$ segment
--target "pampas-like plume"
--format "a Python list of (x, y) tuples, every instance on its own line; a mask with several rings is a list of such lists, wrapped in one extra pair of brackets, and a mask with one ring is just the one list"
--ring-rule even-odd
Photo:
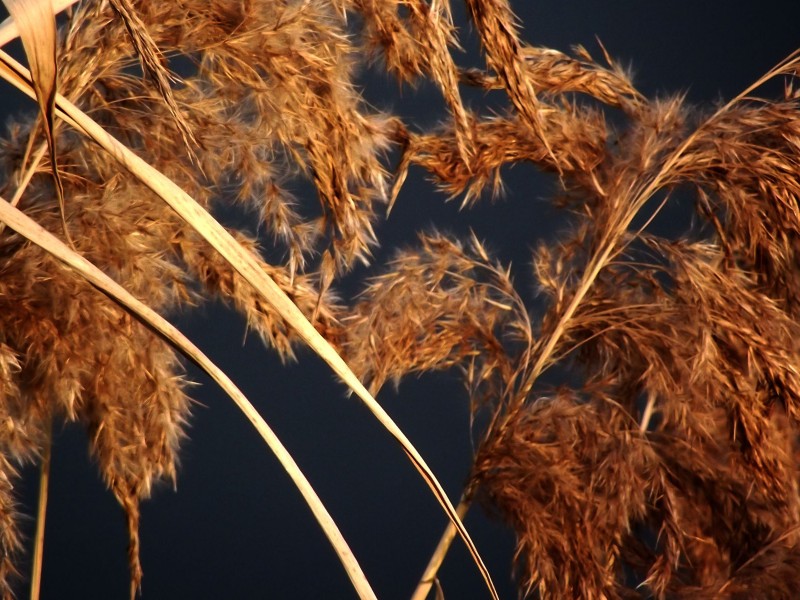
[[(81, 2), (60, 34), (58, 91), (209, 209), (243, 206), (257, 214), (261, 241), (243, 229), (230, 232), (375, 391), (410, 374), (456, 367), (462, 375), (472, 408), (487, 412), (467, 491), (518, 534), (517, 571), (522, 593), (549, 597), (625, 598), (644, 590), (655, 597), (734, 598), (748, 594), (795, 597), (800, 587), (800, 492), (798, 487), (800, 400), (800, 205), (800, 96), (788, 82), (783, 99), (756, 99), (758, 86), (778, 76), (795, 78), (800, 58), (794, 54), (734, 100), (712, 111), (690, 107), (682, 97), (648, 100), (602, 48), (602, 63), (578, 46), (571, 54), (526, 44), (506, 0), (466, 0), (486, 61), (484, 68), (461, 69), (452, 53), (459, 45), (448, 1), (347, 0)], [(189, 406), (180, 362), (164, 342), (83, 280), (8, 228), (0, 231), (0, 595), (11, 598), (19, 541), (13, 486), (17, 464), (40, 456), (52, 418), (83, 422), (104, 480), (128, 515), (132, 588), (139, 586), (138, 506), (159, 479), (174, 479)], [(77, 250), (160, 313), (186, 308), (217, 295), (241, 312), (267, 345), (289, 360), (299, 336), (213, 248), (130, 173), (116, 171), (92, 144), (62, 123), (53, 126), (57, 161), (46, 156), (40, 122), (19, 119), (0, 143), (0, 192), (56, 236), (63, 236), (62, 215)], [(443, 192), (473, 206), (488, 188), (500, 192), (502, 166), (525, 161), (559, 176), (555, 205), (569, 215), (566, 232), (533, 253), (539, 301), (515, 289), (511, 269), (496, 262), (476, 238), (464, 243), (440, 233), (421, 234), (418, 245), (402, 251), (351, 301), (336, 293), (337, 278), (371, 257), (381, 210), (403, 200), (402, 185), (411, 166), (423, 168)], [(352, 79), (364, 60), (376, 62), (402, 82), (428, 77), (438, 86), (449, 118), (428, 131), (367, 107)], [(650, 231), (662, 207), (678, 198), (695, 201), (694, 224), (666, 238)], [(463, 105), (461, 85), (506, 92), (509, 108), (491, 115)], [(317, 197), (308, 201), (291, 193), (298, 177), (313, 183)], [(545, 387), (540, 376), (553, 367), (566, 376), (561, 388)], [(281, 264), (266, 264), (258, 249), (268, 243), (286, 257)], [(168, 69), (177, 56), (193, 65), (182, 79)], [(448, 543), (444, 540), (424, 579), (431, 583)], [(50, 173), (56, 169), (65, 190), (61, 208)], [(393, 175), (385, 157), (394, 146), (401, 154)]]
[(353, 310), (343, 321), (343, 343), (345, 352), (354, 368), (377, 392), (388, 379), (398, 382), (403, 375), (460, 366), (466, 375), (471, 390), (497, 376), (506, 383), (514, 371), (506, 349), (507, 344), (530, 344), (530, 328), (524, 308), (506, 271), (488, 261), (488, 256), (478, 240), (473, 237), (470, 250), (466, 250), (457, 242), (438, 234), (420, 236), (420, 249), (403, 251), (391, 262), (390, 271), (371, 281)]

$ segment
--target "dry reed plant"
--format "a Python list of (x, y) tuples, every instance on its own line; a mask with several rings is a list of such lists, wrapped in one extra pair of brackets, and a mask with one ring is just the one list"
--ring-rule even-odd
[[(800, 206), (800, 94), (792, 87), (800, 59), (795, 53), (730, 103), (711, 109), (689, 107), (682, 97), (648, 100), (603, 50), (602, 62), (580, 47), (569, 54), (524, 43), (507, 0), (467, 0), (466, 5), (486, 56), (486, 69), (460, 68), (453, 57), (459, 43), (447, 0), (110, 1), (79, 2), (57, 38), (58, 92), (207, 208), (236, 204), (254, 210), (267, 243), (286, 253), (281, 264), (266, 264), (252, 234), (231, 228), (232, 235), (376, 394), (385, 382), (425, 371), (460, 368), (473, 410), (488, 415), (461, 508), (477, 498), (518, 534), (517, 570), (521, 592), (545, 598), (794, 597), (800, 592), (800, 500), (797, 433), (800, 414)], [(41, 248), (7, 227), (0, 234), (0, 580), (3, 597), (11, 598), (20, 541), (13, 489), (17, 465), (42, 456), (52, 419), (84, 422), (103, 477), (128, 516), (133, 596), (139, 586), (138, 507), (158, 479), (173, 479), (190, 404), (180, 361), (164, 340)], [(167, 314), (217, 295), (239, 310), (267, 344), (288, 360), (302, 337), (208, 241), (129, 171), (121, 170), (89, 139), (62, 121), (53, 123), (54, 154), (46, 152), (46, 117), (14, 121), (0, 145), (0, 194), (154, 310)], [(544, 309), (515, 289), (511, 269), (493, 260), (477, 238), (463, 242), (439, 233), (422, 234), (416, 246), (401, 251), (353, 302), (336, 294), (336, 279), (370, 258), (377, 241), (373, 226), (401, 195), (407, 172), (414, 165), (427, 171), (439, 189), (469, 206), (502, 187), (500, 167), (525, 160), (559, 178), (558, 205), (572, 226), (556, 243), (540, 245), (532, 259)], [(450, 119), (428, 132), (368, 107), (352, 81), (364, 55), (404, 82), (429, 77), (440, 89)], [(675, 196), (693, 199), (697, 216), (689, 228), (669, 238), (653, 235), (648, 225)], [(504, 90), (510, 103), (503, 113), (487, 115), (465, 108), (459, 86)], [(448, 545), (447, 533), (414, 597), (425, 597)], [(758, 99), (760, 85), (781, 76), (787, 81), (782, 99)], [(293, 177), (313, 182), (318, 202), (291, 195)], [(539, 378), (555, 365), (567, 376), (562, 386), (548, 389)], [(191, 74), (179, 78), (169, 67), (178, 57), (192, 63)]]

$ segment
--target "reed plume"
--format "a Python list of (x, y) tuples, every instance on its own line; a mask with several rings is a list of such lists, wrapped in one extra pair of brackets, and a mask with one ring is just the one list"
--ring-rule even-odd
[[(58, 91), (222, 219), (236, 206), (257, 215), (256, 228), (229, 227), (236, 240), (342, 354), (373, 392), (408, 375), (455, 368), (461, 373), (472, 410), (486, 415), (465, 494), (507, 523), (517, 534), (516, 567), (521, 594), (550, 598), (703, 597), (794, 597), (800, 590), (800, 491), (798, 487), (800, 252), (800, 95), (792, 86), (800, 57), (795, 53), (736, 99), (717, 107), (693, 107), (682, 97), (651, 99), (638, 91), (628, 75), (601, 47), (602, 61), (580, 46), (569, 53), (526, 44), (506, 0), (466, 0), (485, 58), (486, 68), (460, 68), (454, 56), (460, 44), (448, 1), (353, 0), (161, 2), (115, 0), (80, 3), (60, 30)], [(52, 419), (84, 423), (102, 476), (128, 516), (132, 596), (140, 587), (138, 508), (158, 480), (174, 480), (191, 406), (179, 357), (154, 332), (34, 244), (5, 227), (0, 236), (0, 592), (11, 599), (20, 544), (13, 487), (17, 465), (41, 456)], [(300, 336), (209, 243), (132, 174), (112, 166), (89, 140), (62, 122), (54, 125), (56, 156), (47, 153), (42, 119), (20, 117), (0, 143), (0, 193), (158, 312), (169, 314), (217, 296), (241, 312), (267, 345), (289, 360)], [(378, 242), (375, 225), (402, 194), (408, 169), (422, 168), (440, 191), (469, 207), (502, 190), (502, 166), (529, 161), (558, 179), (553, 203), (564, 214), (565, 234), (536, 248), (531, 259), (539, 297), (517, 290), (511, 267), (497, 261), (476, 236), (464, 242), (438, 231), (420, 234), (417, 244), (402, 250), (350, 300), (337, 290), (338, 278), (371, 259)], [(406, 83), (429, 77), (440, 90), (449, 117), (428, 131), (366, 105), (353, 81), (366, 60)], [(652, 226), (665, 204), (692, 203), (696, 216), (685, 229), (658, 235)], [(462, 86), (506, 92), (507, 108), (490, 114), (465, 106)], [(778, 99), (758, 99), (758, 88), (777, 77), (787, 78), (785, 93)], [(298, 178), (313, 183), (316, 199), (298, 198), (291, 191)], [(562, 374), (558, 387), (541, 381), (547, 371)], [(62, 204), (51, 173), (56, 170), (64, 189)], [(269, 264), (261, 246), (284, 259)]]

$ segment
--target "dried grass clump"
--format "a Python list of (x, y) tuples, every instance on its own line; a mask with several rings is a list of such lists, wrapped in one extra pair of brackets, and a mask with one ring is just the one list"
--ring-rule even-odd
[(420, 247), (399, 253), (390, 264), (389, 271), (370, 282), (350, 315), (343, 319), (345, 353), (360, 376), (377, 392), (388, 379), (398, 383), (400, 376), (460, 366), (472, 389), (499, 376), (502, 382), (511, 377), (513, 369), (504, 348), (505, 344), (530, 341), (530, 331), (526, 313), (507, 272), (490, 262), (486, 251), (474, 236), (468, 249), (441, 234), (420, 235)]
[[(242, 228), (229, 228), (238, 244), (346, 358), (373, 391), (406, 375), (455, 367), (461, 371), (473, 410), (488, 412), (462, 508), (475, 496), (517, 532), (520, 590), (543, 598), (706, 597), (795, 597), (800, 591), (800, 509), (798, 427), (800, 416), (800, 205), (800, 96), (789, 82), (780, 100), (757, 99), (757, 88), (775, 77), (796, 78), (800, 55), (793, 55), (730, 103), (708, 110), (688, 106), (684, 98), (647, 99), (605, 51), (601, 63), (579, 46), (572, 55), (526, 44), (506, 0), (466, 0), (487, 68), (460, 69), (453, 55), (459, 43), (448, 2), (380, 0), (229, 0), (161, 2), (117, 0), (80, 3), (60, 34), (58, 91), (207, 208), (243, 207), (255, 213), (266, 243)], [(10, 599), (19, 542), (13, 492), (15, 465), (43, 454), (52, 419), (84, 422), (104, 479), (127, 513), (133, 595), (139, 587), (138, 506), (159, 479), (173, 480), (190, 405), (179, 359), (161, 339), (83, 279), (9, 228), (0, 231), (0, 593)], [(18, 119), (0, 145), (0, 193), (158, 312), (169, 313), (216, 295), (237, 308), (268, 345), (288, 360), (301, 337), (218, 251), (130, 172), (118, 170), (94, 144), (61, 121), (54, 128), (56, 159), (46, 152), (44, 120)], [(571, 225), (559, 239), (537, 248), (532, 261), (541, 301), (516, 291), (511, 269), (494, 261), (475, 237), (465, 244), (440, 233), (421, 234), (418, 246), (402, 250), (352, 303), (336, 295), (336, 278), (372, 257), (380, 214), (402, 198), (402, 185), (411, 166), (422, 167), (448, 196), (461, 196), (466, 207), (502, 189), (501, 167), (524, 161), (557, 175), (560, 188), (554, 202)], [(439, 87), (449, 117), (427, 132), (366, 106), (352, 80), (364, 60), (377, 63), (403, 83), (427, 76)], [(696, 219), (683, 230), (659, 237), (651, 229), (664, 205), (693, 201)], [(505, 91), (509, 108), (491, 115), (465, 107), (459, 85)], [(448, 545), (446, 536), (414, 597), (423, 598)], [(292, 196), (297, 178), (314, 184), (315, 202)], [(262, 244), (285, 254), (282, 262), (268, 265), (258, 250)], [(554, 366), (565, 380), (556, 390), (540, 380)], [(402, 153), (393, 173), (385, 158), (392, 147)], [(182, 79), (169, 69), (182, 61), (191, 65)]]
[[(708, 116), (686, 107), (681, 99), (643, 103), (628, 112), (629, 122), (595, 168), (574, 177), (562, 174), (567, 193), (561, 203), (579, 214), (574, 231), (554, 247), (541, 247), (535, 260), (536, 274), (550, 302), (532, 351), (532, 365), (512, 404), (497, 406), (498, 416), (477, 455), (473, 488), (516, 529), (521, 580), (526, 591), (537, 589), (541, 597), (638, 597), (642, 584), (656, 597), (736, 597), (744, 593), (780, 598), (795, 597), (800, 584), (796, 568), (800, 526), (797, 459), (798, 327), (796, 306), (798, 218), (796, 123), (800, 114), (796, 95), (790, 91), (778, 102), (739, 98)], [(692, 193), (698, 219), (678, 240), (661, 239), (645, 232), (664, 204)], [(572, 390), (549, 400), (534, 393), (540, 373), (558, 363), (570, 367)], [(794, 58), (769, 75), (794, 74)]]
[(556, 597), (614, 597), (620, 589), (621, 553), (634, 523), (646, 514), (654, 479), (650, 469), (654, 463), (653, 449), (631, 424), (631, 417), (608, 399), (599, 394), (592, 398), (582, 399), (564, 390), (552, 398), (541, 398), (527, 411), (518, 413), (514, 422), (508, 424), (500, 438), (493, 440), (491, 451), (478, 455), (475, 466), (475, 483), (485, 490), (485, 501), (508, 521), (519, 536), (518, 556), (524, 592), (528, 593), (537, 587), (540, 594)]
[[(547, 597), (628, 597), (647, 590), (657, 597), (732, 597), (746, 592), (788, 598), (797, 594), (798, 504), (797, 439), (798, 349), (797, 294), (798, 196), (798, 96), (788, 84), (784, 98), (774, 101), (759, 99), (752, 93), (771, 78), (796, 75), (796, 54), (734, 100), (710, 113), (688, 106), (682, 97), (646, 100), (616, 66), (602, 67), (580, 48), (574, 60), (558, 52), (522, 47), (502, 3), (473, 3), (472, 14), (496, 76), (463, 70), (462, 83), (506, 90), (515, 110), (504, 117), (472, 118), (476, 151), (469, 163), (461, 160), (454, 129), (446, 124), (437, 132), (410, 135), (400, 169), (401, 181), (409, 164), (423, 166), (443, 190), (471, 205), (488, 185), (499, 191), (501, 165), (526, 160), (558, 173), (565, 192), (555, 202), (573, 213), (573, 231), (537, 250), (533, 264), (548, 305), (524, 348), (495, 337), (499, 344), (483, 350), (482, 359), (504, 365), (502, 384), (493, 388), (494, 415), (483, 435), (466, 497), (477, 495), (517, 531), (521, 589)], [(369, 331), (352, 330), (354, 338), (372, 340), (372, 355), (389, 354), (394, 362), (381, 368), (379, 358), (350, 355), (363, 372), (393, 377), (451, 366), (479, 349), (463, 342), (474, 328), (470, 321), (458, 321), (464, 338), (449, 328), (436, 329), (417, 308), (426, 294), (434, 316), (444, 296), (461, 316), (472, 290), (459, 293), (462, 304), (425, 279), (411, 291), (400, 293), (412, 318), (388, 328), (376, 300), (369, 309)], [(696, 218), (689, 228), (660, 239), (647, 231), (663, 206), (677, 198), (695, 200)], [(551, 397), (538, 390), (541, 374), (557, 365), (569, 373), (570, 387)], [(396, 279), (415, 281), (406, 271), (393, 270), (369, 290), (391, 299)], [(429, 248), (401, 257), (409, 272), (428, 258)], [(602, 106), (623, 109), (625, 124), (609, 127)], [(422, 581), (433, 580), (445, 538)], [(495, 312), (481, 310), (488, 315), (483, 325), (496, 328)], [(416, 599), (430, 587), (421, 583)]]

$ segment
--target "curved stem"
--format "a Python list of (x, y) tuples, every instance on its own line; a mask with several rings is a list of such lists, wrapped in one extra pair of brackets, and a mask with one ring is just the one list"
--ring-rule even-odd
[[(456, 529), (452, 522), (449, 522), (438, 543), (423, 573), (410, 600), (425, 600), (427, 597), (436, 579), (437, 574), (446, 555), (457, 533)], [(459, 518), (463, 520), (471, 506), (471, 495), (468, 488), (465, 492), (456, 508), (456, 512)]]
[(44, 539), (47, 505), (48, 501), (52, 439), (52, 425), (48, 424), (43, 448), (39, 480), (39, 493), (37, 506), (36, 525), (31, 573), (30, 600), (38, 600), (40, 596), (44, 546)]

